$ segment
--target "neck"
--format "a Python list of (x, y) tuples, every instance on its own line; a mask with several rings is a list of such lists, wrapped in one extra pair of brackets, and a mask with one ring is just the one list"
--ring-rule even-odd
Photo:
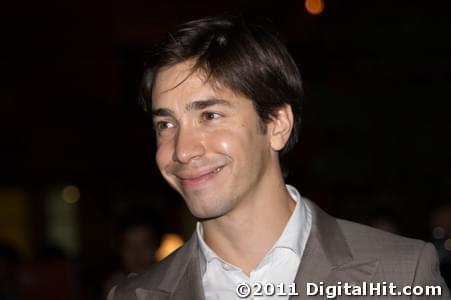
[(246, 195), (246, 199), (240, 199), (240, 205), (232, 212), (218, 218), (202, 221), (205, 241), (209, 246), (218, 256), (227, 261), (240, 268), (247, 274), (254, 270), (266, 254), (272, 247), (281, 235), (294, 209), (295, 205), (286, 189), (280, 168), (276, 168), (275, 173), (264, 176), (255, 190)]

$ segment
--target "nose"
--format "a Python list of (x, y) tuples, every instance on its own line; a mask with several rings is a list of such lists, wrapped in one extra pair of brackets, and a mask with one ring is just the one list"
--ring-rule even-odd
[(184, 164), (190, 163), (194, 159), (201, 157), (205, 154), (205, 150), (199, 130), (200, 129), (188, 127), (182, 128), (180, 125), (180, 127), (175, 140), (175, 144), (173, 156), (173, 161), (175, 161)]

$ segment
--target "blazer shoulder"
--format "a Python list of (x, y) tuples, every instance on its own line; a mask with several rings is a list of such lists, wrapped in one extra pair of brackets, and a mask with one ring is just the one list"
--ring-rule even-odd
[(337, 222), (351, 250), (352, 254), (357, 256), (368, 255), (381, 258), (390, 258), (397, 259), (401, 257), (405, 260), (410, 259), (416, 262), (426, 245), (425, 241), (401, 236), (374, 228), (369, 226), (341, 219), (337, 219)]
[(344, 220), (338, 219), (337, 221), (351, 250), (352, 254), (355, 258), (376, 258), (379, 262), (378, 271), (373, 279), (397, 282), (404, 285), (419, 285), (424, 286), (429, 285), (440, 286), (442, 291), (442, 297), (438, 299), (450, 299), (449, 290), (440, 273), (439, 266), (439, 262), (436, 249), (432, 244), (416, 239), (409, 238), (390, 233), (364, 225)]

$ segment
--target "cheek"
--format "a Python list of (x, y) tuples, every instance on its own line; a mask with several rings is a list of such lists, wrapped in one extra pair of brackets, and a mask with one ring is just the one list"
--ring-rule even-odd
[(221, 139), (218, 144), (219, 144), (219, 148), (221, 151), (221, 152), (225, 153), (229, 153), (231, 149), (229, 148), (231, 148), (230, 141), (229, 141), (225, 139)]
[(168, 144), (164, 144), (162, 143), (157, 146), (156, 155), (155, 157), (157, 165), (161, 172), (163, 172), (164, 168), (172, 161), (172, 152)]
[(240, 139), (232, 130), (226, 129), (228, 130), (217, 130), (208, 134), (208, 135), (204, 137), (204, 143), (207, 149), (214, 151), (212, 152), (220, 153), (228, 155), (236, 149), (236, 144), (239, 144)]
[(215, 152), (224, 154), (228, 156), (234, 156), (239, 155), (248, 148), (252, 146), (255, 142), (255, 133), (253, 134), (248, 130), (244, 127), (237, 127), (223, 130), (218, 130), (208, 135), (204, 140), (207, 147)]

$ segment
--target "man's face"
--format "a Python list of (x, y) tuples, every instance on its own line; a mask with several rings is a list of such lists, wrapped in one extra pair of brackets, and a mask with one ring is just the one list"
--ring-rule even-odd
[(152, 93), (152, 104), (153, 118), (157, 136), (157, 145), (156, 162), (163, 176), (173, 188), (177, 190), (185, 200), (192, 214), (201, 219), (216, 218), (231, 213), (243, 204), (244, 199), (254, 196), (258, 190), (269, 165), (279, 158), (271, 148), (269, 134), (262, 132), (260, 121), (251, 100), (236, 94), (226, 88), (215, 88), (198, 73), (190, 75), (192, 63), (184, 62), (162, 70), (157, 74)]
[(137, 226), (128, 229), (122, 236), (122, 244), (121, 253), (123, 261), (124, 266), (128, 272), (140, 272), (151, 264), (153, 260), (153, 255), (155, 252), (156, 244), (153, 232), (148, 227), (144, 226)]

